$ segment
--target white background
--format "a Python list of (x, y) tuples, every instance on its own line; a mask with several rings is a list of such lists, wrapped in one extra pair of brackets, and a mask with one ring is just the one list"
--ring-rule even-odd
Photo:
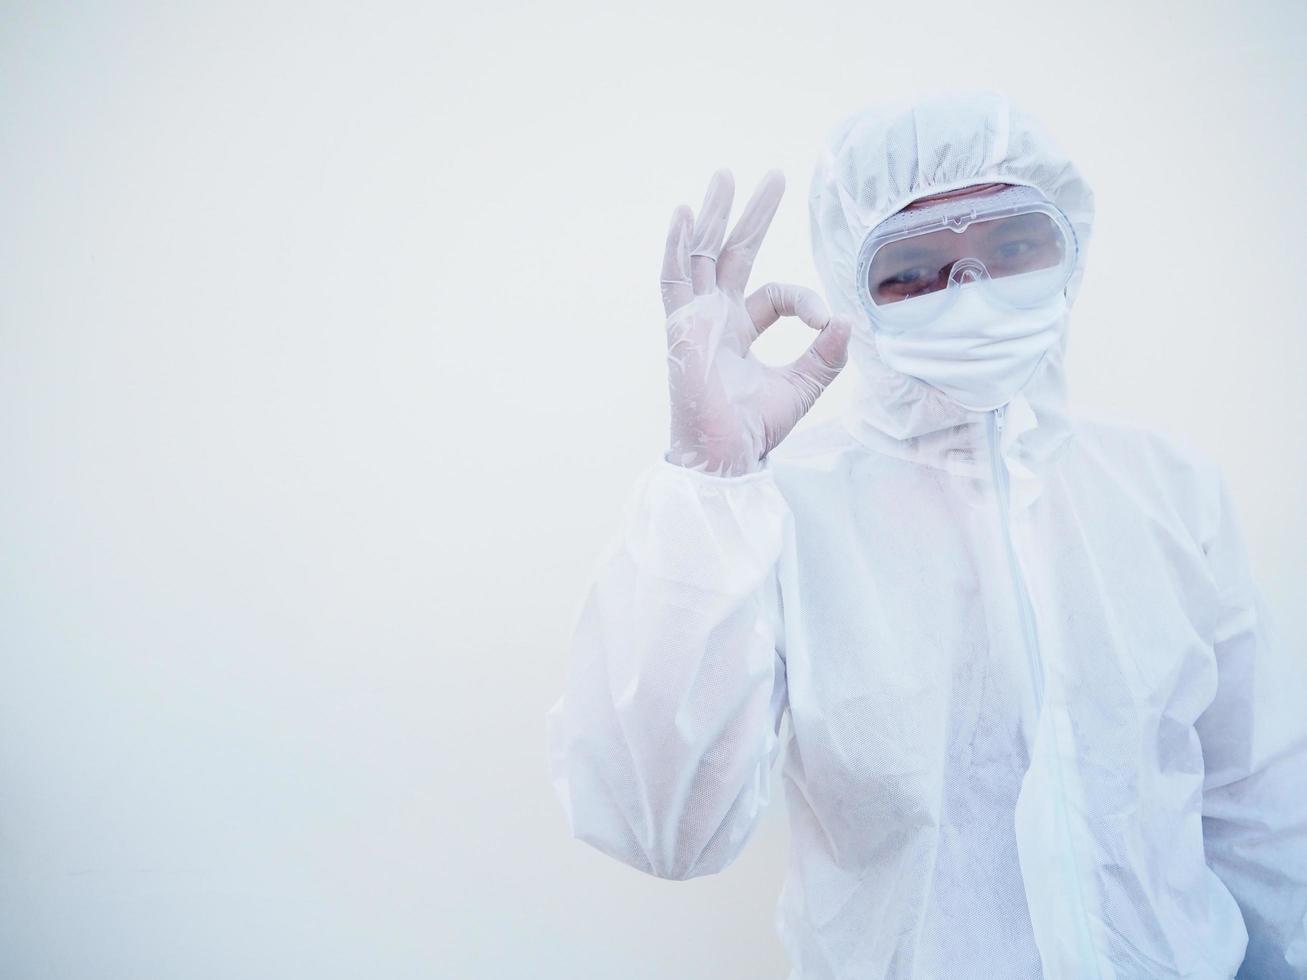
[[(1300, 3), (864, 3), (831, 4), (211, 5), (0, 3), (0, 976), (7, 978), (784, 978), (787, 967), (771, 925), (786, 843), (780, 796), (742, 859), (724, 874), (679, 884), (644, 876), (569, 838), (545, 771), (544, 712), (561, 690), (570, 630), (589, 573), (637, 473), (664, 449), (667, 420), (658, 265), (668, 216), (681, 200), (696, 208), (712, 169), (732, 167), (742, 202), (766, 168), (781, 167), (790, 182), (756, 275), (817, 285), (808, 253), (806, 186), (822, 136), (843, 114), (873, 102), (964, 87), (999, 88), (1042, 119), (1094, 186), (1099, 215), (1070, 348), (1072, 399), (1082, 409), (1154, 426), (1192, 441), (1223, 463), (1284, 642), (1304, 648), (1304, 310), (1307, 7)], [(764, 358), (790, 357), (810, 335), (793, 320), (764, 337)], [(843, 378), (815, 411), (839, 410)]]

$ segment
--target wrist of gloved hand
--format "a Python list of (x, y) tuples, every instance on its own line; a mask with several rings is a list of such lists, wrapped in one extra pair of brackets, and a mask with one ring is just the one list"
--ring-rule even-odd
[(763, 471), (766, 467), (765, 459), (752, 459), (745, 457), (721, 458), (700, 450), (678, 450), (674, 448), (664, 452), (663, 457), (666, 462), (703, 475), (724, 478), (746, 476)]

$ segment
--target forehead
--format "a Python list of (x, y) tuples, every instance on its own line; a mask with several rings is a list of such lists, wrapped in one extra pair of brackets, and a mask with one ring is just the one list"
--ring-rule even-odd
[(940, 250), (955, 252), (960, 248), (967, 248), (979, 243), (1008, 238), (1015, 235), (1037, 235), (1042, 238), (1048, 238), (1054, 233), (1055, 227), (1047, 216), (1041, 213), (1026, 213), (979, 219), (959, 230), (947, 229), (931, 230), (902, 238), (876, 253), (901, 256), (915, 250), (925, 253)]
[(1015, 185), (1005, 183), (982, 183), (914, 199), (901, 210), (910, 211), (943, 201), (964, 198), (992, 196)]

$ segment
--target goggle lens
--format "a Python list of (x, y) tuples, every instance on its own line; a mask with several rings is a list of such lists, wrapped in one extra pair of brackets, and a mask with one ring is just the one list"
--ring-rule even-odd
[[(1065, 233), (1050, 215), (1042, 212), (1031, 212), (972, 222), (960, 231), (948, 228), (884, 243), (873, 255), (867, 274), (867, 292), (875, 307), (887, 306), (946, 289), (951, 279), (961, 283), (986, 275), (994, 281), (1044, 270), (1060, 270), (1068, 265), (1069, 251)], [(1029, 297), (1032, 288), (1058, 278), (1044, 275), (1013, 284), (1012, 298)]]

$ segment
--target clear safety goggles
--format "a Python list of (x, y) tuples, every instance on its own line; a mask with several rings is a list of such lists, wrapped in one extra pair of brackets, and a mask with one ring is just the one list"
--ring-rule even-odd
[(1075, 268), (1078, 250), (1075, 233), (1066, 215), (1033, 187), (1015, 186), (994, 194), (943, 200), (920, 208), (900, 211), (880, 223), (866, 238), (860, 250), (857, 268), (858, 293), (863, 306), (878, 329), (893, 333), (925, 324), (952, 306), (963, 283), (979, 282), (990, 301), (1019, 310), (1039, 306), (1065, 289)]

